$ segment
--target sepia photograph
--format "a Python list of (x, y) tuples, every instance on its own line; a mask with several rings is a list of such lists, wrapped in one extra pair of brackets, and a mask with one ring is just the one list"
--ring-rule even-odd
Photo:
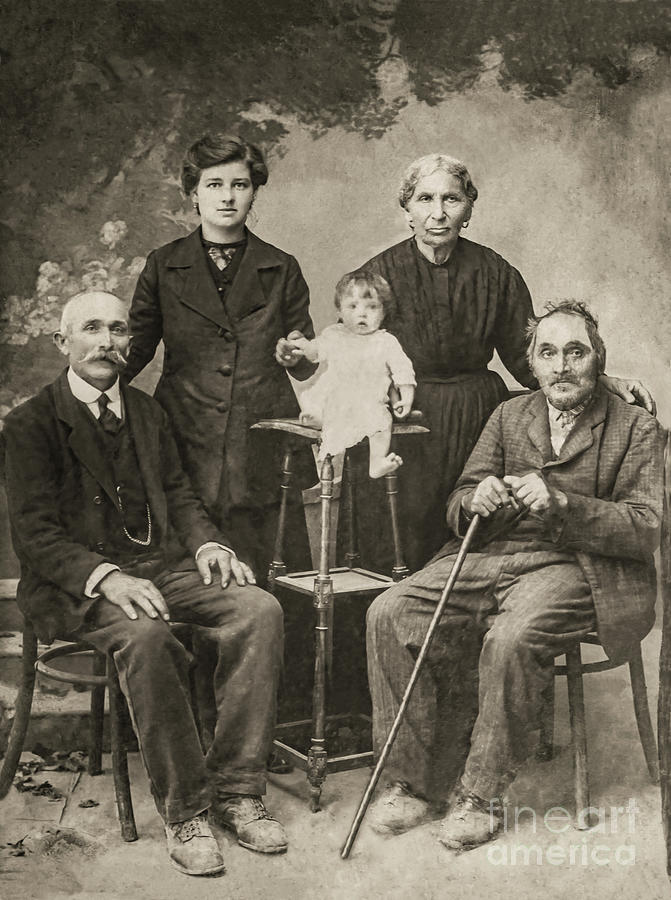
[(25, 0), (0, 10), (0, 896), (13, 900), (315, 900), (479, 900), (483, 897), (661, 900), (671, 896), (671, 415), (671, 4), (664, 0)]

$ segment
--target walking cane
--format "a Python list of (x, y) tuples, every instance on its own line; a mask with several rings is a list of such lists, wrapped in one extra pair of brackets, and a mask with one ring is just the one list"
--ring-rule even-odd
[(463, 541), (432, 618), (394, 721), (356, 813), (346, 840), (341, 851), (341, 859), (347, 859), (352, 848), (374, 791), (399, 730), (404, 715), (439, 622), (474, 537), (480, 517), (477, 513), (472, 520)]

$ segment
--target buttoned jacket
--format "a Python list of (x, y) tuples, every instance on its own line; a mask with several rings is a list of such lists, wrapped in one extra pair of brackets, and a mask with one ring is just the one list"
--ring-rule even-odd
[[(461, 509), (463, 497), (487, 476), (521, 475), (537, 471), (551, 487), (564, 491), (569, 504), (551, 531), (556, 548), (574, 553), (592, 592), (600, 639), (611, 660), (624, 660), (653, 625), (656, 590), (656, 576), (653, 555), (658, 544), (663, 508), (663, 468), (664, 434), (656, 419), (598, 386), (592, 402), (578, 418), (557, 458), (553, 458), (546, 397), (539, 391), (503, 402), (493, 413), (481, 435), (448, 502), (448, 522), (456, 534), (463, 534), (465, 523)], [(514, 511), (500, 510), (482, 522), (482, 543), (501, 538)], [(452, 552), (455, 544), (448, 544), (439, 555)]]
[[(22, 569), (16, 598), (22, 611), (30, 618), (43, 641), (74, 631), (82, 621), (93, 600), (84, 595), (86, 581), (96, 567), (103, 562), (119, 563), (107, 554), (107, 505), (120, 506), (101, 431), (87, 407), (72, 395), (65, 371), (56, 381), (7, 415), (2, 436), (2, 456), (13, 544)], [(161, 561), (158, 567), (192, 565), (196, 549), (209, 540), (233, 546), (211, 523), (182, 469), (165, 411), (151, 397), (132, 387), (122, 386), (124, 417), (132, 435), (152, 521), (153, 534), (152, 551)]]
[[(276, 341), (296, 329), (310, 339), (315, 335), (309, 313), (309, 293), (296, 259), (248, 232), (246, 250), (223, 303), (211, 274), (198, 230), (150, 253), (137, 284), (130, 311), (131, 347), (126, 377), (130, 380), (150, 362), (161, 338), (165, 346), (163, 371), (154, 396), (168, 412), (185, 466), (197, 492), (211, 511), (217, 508), (221, 495), (222, 476), (228, 477), (227, 491), (236, 506), (257, 506), (272, 501), (277, 495), (279, 480), (279, 457), (274, 461), (259, 453), (259, 440), (252, 441), (249, 427), (262, 418), (298, 416), (298, 405), (286, 371), (273, 359)], [(297, 378), (307, 377), (315, 368), (305, 360), (291, 371)]]

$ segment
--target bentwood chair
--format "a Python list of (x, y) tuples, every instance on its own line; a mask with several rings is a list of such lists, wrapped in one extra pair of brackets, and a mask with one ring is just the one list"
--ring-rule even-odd
[[(106, 691), (108, 695), (112, 771), (117, 809), (122, 839), (129, 843), (138, 839), (131, 796), (127, 759), (127, 737), (131, 730), (126, 702), (121, 690), (115, 665), (111, 655), (104, 655), (85, 641), (67, 641), (38, 653), (38, 644), (33, 624), (24, 617), (21, 678), (5, 755), (0, 768), (0, 799), (6, 796), (13, 782), (28, 731), (37, 672), (46, 677), (83, 689), (91, 689), (89, 728), (88, 773), (93, 776), (102, 774), (103, 729)], [(58, 661), (73, 656), (82, 657), (90, 663), (91, 672), (82, 673), (59, 667)], [(191, 633), (189, 625), (177, 624), (170, 626), (180, 639), (189, 642)], [(192, 681), (192, 697), (195, 710), (194, 685)]]
[[(583, 662), (580, 643), (565, 653), (565, 664), (555, 664), (554, 675), (567, 677), (570, 728), (574, 763), (574, 787), (577, 827), (583, 829), (590, 828), (589, 814), (581, 815), (581, 811), (588, 811), (590, 806), (583, 680), (583, 675), (609, 671), (625, 663), (614, 663), (606, 658), (592, 662)], [(651, 720), (646, 682), (640, 643), (635, 652), (628, 661), (634, 711), (640, 740), (650, 779), (653, 784), (660, 784), (660, 770), (657, 743)], [(669, 491), (671, 487), (671, 432), (666, 432), (664, 506), (660, 549), (661, 590), (665, 606), (671, 593), (671, 559), (669, 505)], [(542, 724), (538, 758), (551, 759), (553, 752), (554, 704), (550, 694), (546, 699), (544, 719)], [(596, 634), (590, 634), (581, 640), (581, 644), (602, 646)], [(662, 737), (668, 732), (668, 725), (660, 713), (659, 730)], [(660, 690), (663, 694), (664, 686), (660, 677)], [(667, 788), (667, 793), (671, 796), (671, 789)], [(671, 848), (668, 856), (671, 862)]]
[[(117, 807), (122, 839), (128, 842), (138, 840), (130, 791), (125, 736), (128, 727), (125, 701), (121, 692), (115, 665), (111, 657), (107, 657), (85, 642), (64, 642), (39, 653), (36, 635), (32, 623), (25, 619), (23, 629), (22, 671), (13, 720), (8, 739), (7, 749), (0, 770), (0, 799), (6, 796), (13, 782), (23, 748), (29, 724), (37, 672), (49, 678), (81, 688), (89, 688), (91, 692), (89, 728), (88, 773), (93, 776), (102, 774), (103, 727), (105, 691), (108, 691), (112, 769)], [(91, 661), (91, 671), (83, 674), (58, 667), (57, 661), (75, 655), (82, 655)]]
[[(598, 636), (591, 633), (565, 654), (565, 664), (554, 664), (554, 675), (567, 677), (567, 685), (570, 729), (574, 766), (574, 789), (576, 816), (576, 827), (583, 830), (591, 827), (589, 785), (583, 679), (583, 675), (609, 671), (623, 664), (612, 662), (607, 658), (591, 662), (582, 661), (581, 644), (601, 646)], [(634, 710), (639, 736), (650, 778), (653, 784), (659, 784), (659, 768), (657, 754), (657, 745), (651, 719), (640, 644), (628, 662)], [(554, 709), (552, 698), (547, 696), (537, 758), (547, 760), (553, 757)]]

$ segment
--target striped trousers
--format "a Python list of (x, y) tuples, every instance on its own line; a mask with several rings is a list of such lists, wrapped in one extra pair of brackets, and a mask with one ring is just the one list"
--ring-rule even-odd
[[(537, 743), (543, 700), (552, 683), (554, 658), (597, 627), (590, 589), (572, 553), (545, 550), (497, 553), (490, 551), (468, 554), (440, 624), (388, 761), (387, 772), (392, 779), (406, 782), (414, 793), (433, 801), (445, 800), (461, 771), (463, 787), (484, 799), (498, 798)], [(377, 597), (367, 613), (368, 670), (373, 706), (374, 750), (378, 755), (393, 721), (438, 600), (456, 556), (438, 559)]]

